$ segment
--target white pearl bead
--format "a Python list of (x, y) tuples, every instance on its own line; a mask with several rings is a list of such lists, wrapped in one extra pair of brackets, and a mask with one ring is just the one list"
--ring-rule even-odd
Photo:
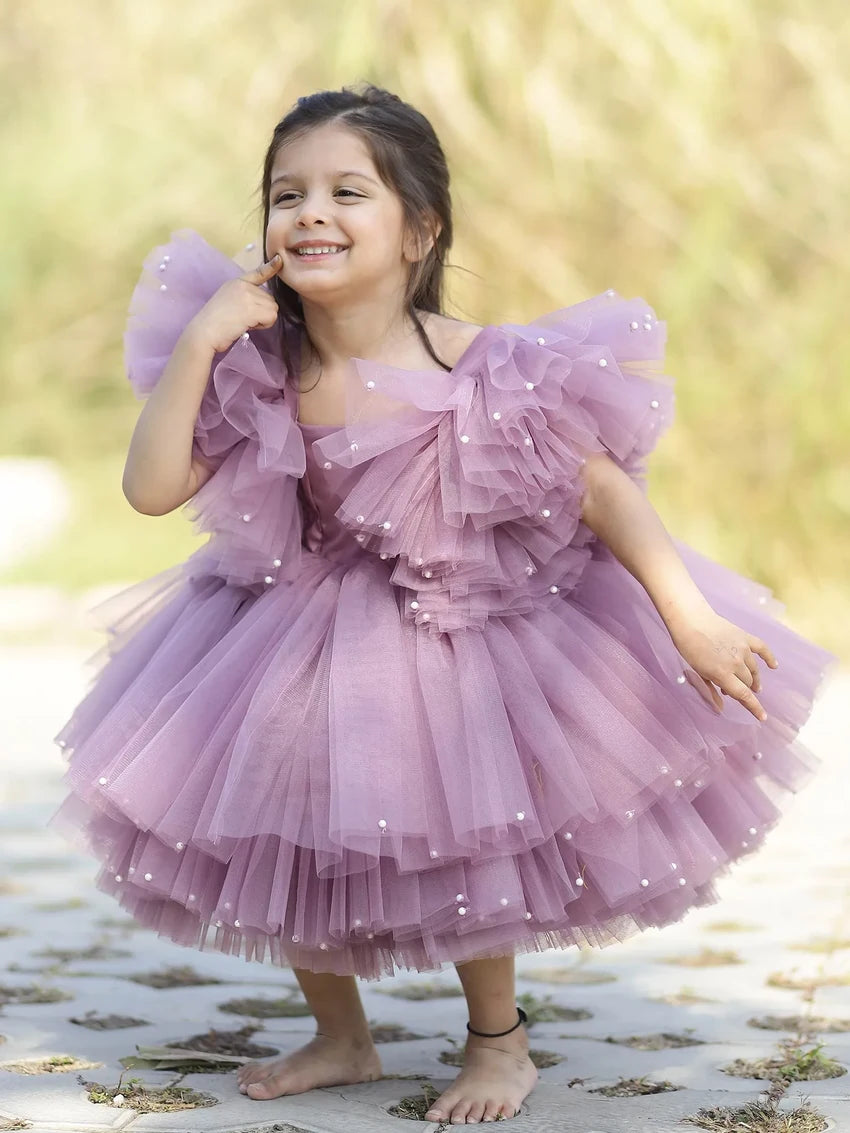
[(525, 569), (526, 575), (530, 575), (534, 573), (534, 567), (529, 565)]
[(250, 336), (248, 331), (244, 331), (240, 336), (243, 341), (247, 341), (248, 340)]
[(559, 592), (559, 587), (556, 585), (551, 585), (549, 588), (549, 592), (554, 594)]
[(291, 938), (293, 942), (297, 942), (296, 943), (300, 941), (300, 936), (298, 935), (293, 935)]
[(527, 911), (524, 915), (524, 919), (528, 920), (532, 918), (532, 913)]
[(357, 541), (361, 543), (365, 541), (366, 536), (363, 534), (357, 534), (355, 537)]
[(573, 836), (571, 832), (565, 832), (563, 836), (565, 840), (572, 840)]
[(759, 604), (763, 605), (767, 603), (767, 597), (763, 595), (758, 598)]
[(675, 871), (679, 868), (676, 862), (672, 862), (671, 861), (670, 866), (671, 871)]
[(464, 896), (462, 893), (458, 893), (455, 898), (456, 902), (463, 902), (464, 900)]
[(679, 787), (683, 786), (683, 781), (679, 778), (678, 778), (674, 780), (674, 786), (678, 788)]
[(359, 515), (355, 518), (358, 523), (362, 523), (365, 522), (365, 518), (363, 515)]
[(385, 829), (387, 826), (387, 821), (383, 819), (379, 820), (378, 821), (378, 825), (381, 829)]
[(326, 461), (322, 464), (325, 469), (330, 469), (332, 466), (332, 462), (328, 461)]
[(379, 556), (381, 558), (380, 559), (384, 560), (388, 558), (388, 553), (384, 552), (381, 552)]
[(654, 317), (652, 312), (646, 312), (644, 316), (645, 321), (646, 320), (650, 320), (651, 321)]
[(551, 513), (550, 509), (546, 508), (544, 508), (541, 512), (542, 517), (546, 518), (550, 518)]
[(507, 897), (502, 897), (499, 902), (501, 906), (507, 906), (509, 904)]
[(165, 271), (167, 266), (164, 262), (159, 265), (159, 271)]
[(224, 908), (229, 910), (231, 907), (231, 903), (230, 901), (226, 901), (223, 906)]
[(272, 576), (265, 576), (264, 580), (266, 584), (271, 584), (274, 580)]
[(436, 850), (432, 849), (429, 853), (431, 858), (436, 858), (438, 857), (438, 853)]
[(470, 439), (469, 435), (463, 434), (465, 435), (461, 435), (460, 439), (462, 443), (468, 443)]
[(497, 421), (501, 419), (501, 415), (502, 416), (500, 411), (494, 411), (492, 415), (493, 419)]
[(524, 820), (525, 816), (525, 812), (521, 811), (517, 812), (516, 813), (516, 818), (521, 821)]
[(533, 440), (530, 436), (526, 436), (524, 440), (524, 445), (529, 446), (533, 444)]
[(245, 250), (253, 250), (254, 246), (255, 246), (253, 242), (252, 242), (245, 245)]
[(615, 290), (613, 289), (609, 289), (606, 293), (607, 296), (612, 297), (616, 294)]
[(541, 345), (545, 345), (545, 338), (541, 337), (537, 337), (537, 344), (543, 346)]
[(168, 286), (164, 283), (162, 283), (159, 289), (162, 291), (166, 291)]
[(167, 263), (170, 262), (171, 258), (170, 255), (166, 254), (163, 257), (163, 261)]
[(115, 877), (115, 881), (119, 883), (123, 881), (123, 879), (121, 875), (116, 874)]
[(423, 621), (429, 621), (431, 616), (430, 614), (426, 612), (427, 613), (423, 613), (422, 618)]
[(458, 906), (457, 913), (460, 915), (465, 915), (467, 911), (466, 907), (462, 906)]
[(368, 932), (367, 935), (367, 939), (373, 939), (374, 937), (374, 932)]
[(654, 399), (650, 402), (651, 408), (655, 409), (659, 408), (659, 401), (655, 399)]
[(757, 833), (757, 828), (753, 827), (750, 827), (748, 831), (750, 835), (756, 835)]
[(535, 387), (533, 382), (527, 381), (525, 385), (526, 390), (533, 390)]
[(697, 780), (693, 783), (696, 788), (699, 788), (703, 786), (703, 781), (701, 780)]
[(102, 785), (106, 785), (108, 781), (106, 777), (100, 777), (99, 780), (99, 784)]
[(240, 921), (236, 918), (234, 921), (234, 927), (238, 928), (241, 927)]
[(369, 380), (366, 384), (366, 388), (371, 390), (375, 388), (375, 383), (373, 380)]
[(584, 882), (583, 878), (579, 877), (575, 881), (576, 886), (580, 887), (584, 887)]
[(763, 756), (762, 752), (758, 751), (753, 755), (753, 760), (760, 760), (764, 757)]
[(433, 572), (429, 570), (425, 570), (423, 573), (423, 577), (427, 578), (431, 578), (433, 573)]
[(354, 452), (358, 451), (359, 446), (356, 442), (352, 442), (350, 446), (350, 451)]
[(214, 922), (214, 926), (218, 928), (222, 927), (222, 922), (221, 920), (217, 920), (215, 921)]
[(598, 366), (602, 368), (603, 368), (607, 367), (608, 363), (606, 358), (601, 358), (598, 362)]
[(277, 568), (281, 566), (282, 564), (282, 560), (278, 558), (277, 558), (273, 560), (273, 566)]
[(360, 927), (362, 924), (362, 920), (360, 919), (355, 919), (353, 923), (355, 927)]
[(415, 600), (414, 600), (410, 602), (410, 608), (414, 610), (418, 609), (420, 604)]
[(678, 882), (680, 886), (683, 886), (687, 884), (686, 879), (682, 877), (683, 878), (679, 878), (679, 882)]
[(638, 325), (639, 325), (637, 321), (632, 321), (630, 324), (630, 329), (634, 330), (638, 329)]
[(250, 514), (243, 514), (241, 517), (244, 522), (248, 522), (252, 518)]
[(686, 683), (687, 677), (683, 674), (679, 674), (676, 679), (677, 683), (682, 684)]
[(627, 810), (625, 817), (629, 820), (633, 818), (635, 814), (635, 810), (629, 810), (628, 812)]
[(741, 845), (743, 849), (744, 848), (747, 848), (749, 844), (748, 841), (742, 841)]
[(184, 849), (184, 843), (182, 842), (177, 842), (176, 845), (176, 850), (181, 851)]
[(319, 947), (322, 950), (328, 950), (328, 944), (325, 942), (320, 942)]
[(389, 530), (391, 527), (391, 522), (389, 521), (384, 521), (381, 525), (381, 527), (385, 530)]
[(144, 878), (148, 882), (152, 880), (152, 874), (150, 873), (145, 873)]
[(647, 887), (649, 884), (649, 880), (645, 878), (640, 880), (640, 885), (643, 887)]
[(65, 748), (67, 745), (67, 741), (63, 740), (59, 740), (57, 745), (61, 747), (61, 748)]
[(420, 566), (423, 564), (424, 560), (422, 557), (418, 557), (416, 561), (416, 565)]
[(670, 770), (670, 768), (665, 765), (662, 765), (659, 769), (660, 773), (663, 774), (668, 774)]

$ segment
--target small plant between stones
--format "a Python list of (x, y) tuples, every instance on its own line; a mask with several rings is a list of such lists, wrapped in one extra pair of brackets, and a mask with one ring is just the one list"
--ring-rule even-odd
[(676, 1091), (683, 1088), (667, 1081), (653, 1082), (648, 1080), (646, 1076), (630, 1079), (621, 1079), (613, 1085), (597, 1087), (588, 1090), (589, 1093), (597, 1093), (607, 1097), (626, 1097), (641, 1096), (665, 1092)]
[(112, 1087), (78, 1078), (81, 1085), (87, 1090), (88, 1098), (93, 1104), (101, 1104), (116, 1108), (131, 1109), (139, 1113), (168, 1112), (208, 1107), (218, 1104), (218, 1099), (178, 1084), (164, 1087), (147, 1087), (138, 1077), (124, 1080), (123, 1072), (116, 1086)]
[(157, 972), (139, 973), (124, 977), (132, 981), (158, 990), (178, 987), (197, 986), (221, 984), (223, 981), (215, 977), (202, 975), (190, 966), (180, 966), (168, 967)]
[(73, 999), (74, 996), (57, 988), (47, 988), (34, 984), (17, 986), (0, 986), (0, 1006), (10, 1003), (23, 1004), (48, 1004)]
[(756, 1102), (750, 1102), (740, 1106), (703, 1108), (697, 1114), (684, 1117), (682, 1121), (713, 1133), (794, 1133), (821, 1133), (828, 1128), (828, 1121), (806, 1101), (791, 1111), (781, 1111), (778, 1106), (787, 1088), (787, 1083), (774, 1082), (769, 1092)]
[(292, 1017), (310, 1016), (311, 1012), (309, 1005), (303, 1000), (294, 995), (276, 999), (260, 997), (237, 998), (218, 1005), (218, 1010), (223, 1012), (248, 1016), (255, 1018)]
[(821, 1080), (844, 1076), (847, 1072), (846, 1068), (835, 1060), (823, 1054), (823, 1044), (817, 1044), (807, 1050), (794, 1039), (779, 1042), (780, 1053), (771, 1058), (749, 1060), (739, 1059), (720, 1069), (731, 1076), (765, 1079), (786, 1084), (797, 1081)]
[(395, 987), (380, 987), (376, 989), (379, 993), (413, 1001), (418, 1001), (437, 998), (452, 997), (458, 997), (463, 995), (462, 987), (430, 981), (420, 981), (401, 984)]
[(0, 1070), (27, 1075), (37, 1075), (69, 1072), (102, 1067), (103, 1062), (95, 1062), (69, 1055), (56, 1055), (47, 1058), (39, 1059), (24, 1059), (12, 1062), (0, 1063)]
[(581, 1008), (576, 1009), (561, 1006), (552, 1002), (552, 995), (539, 997), (529, 992), (524, 992), (516, 995), (516, 1002), (526, 1012), (527, 1018), (526, 1028), (530, 1027), (537, 1023), (575, 1021), (585, 1020), (593, 1017), (591, 1012)]
[(704, 1041), (693, 1037), (690, 1029), (686, 1029), (685, 1033), (659, 1033), (640, 1036), (617, 1037), (613, 1036), (606, 1037), (603, 1041), (608, 1043), (627, 1046), (631, 1048), (646, 1051), (656, 1051), (666, 1049), (675, 1049), (699, 1045), (704, 1045)]

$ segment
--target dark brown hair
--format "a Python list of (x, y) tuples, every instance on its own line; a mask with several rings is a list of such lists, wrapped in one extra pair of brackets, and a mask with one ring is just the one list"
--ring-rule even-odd
[[(270, 179), (275, 158), (281, 146), (313, 128), (337, 121), (358, 134), (365, 142), (381, 179), (400, 198), (406, 227), (425, 244), (441, 226), (426, 256), (412, 264), (406, 287), (405, 306), (429, 355), (445, 370), (451, 369), (435, 352), (416, 312), (417, 308), (442, 315), (445, 258), (454, 237), (447, 161), (433, 127), (423, 114), (387, 90), (365, 82), (359, 89), (324, 90), (300, 98), (275, 127), (264, 161), (261, 192), (263, 216), (261, 232), (265, 238), (270, 212)], [(281, 351), (288, 374), (297, 369), (291, 348), (305, 328), (300, 296), (278, 277), (273, 277), (268, 286), (281, 311)], [(264, 242), (264, 258), (269, 258)]]

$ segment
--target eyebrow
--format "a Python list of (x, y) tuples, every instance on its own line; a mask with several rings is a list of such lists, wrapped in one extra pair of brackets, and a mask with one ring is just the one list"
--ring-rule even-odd
[[(379, 183), (365, 173), (355, 170), (347, 170), (343, 171), (337, 171), (333, 176), (340, 177), (355, 176), (371, 182), (376, 185)], [(285, 173), (280, 175), (271, 182), (270, 189), (279, 183), (297, 180), (296, 175)]]

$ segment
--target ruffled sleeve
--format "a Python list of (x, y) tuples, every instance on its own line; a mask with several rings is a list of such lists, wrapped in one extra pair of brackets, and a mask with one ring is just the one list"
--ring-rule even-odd
[[(229, 583), (259, 588), (296, 575), (300, 566), (301, 516), (296, 481), (305, 471), (305, 448), (286, 396), (285, 372), (279, 349), (280, 325), (245, 332), (227, 351), (215, 354), (194, 429), (193, 455), (215, 472), (184, 508), (200, 533), (210, 533), (212, 538), (192, 559), (194, 568), (223, 577)], [(173, 232), (170, 241), (153, 249), (144, 261), (142, 273), (131, 298), (124, 341), (126, 373), (138, 397), (147, 397), (157, 383), (186, 325), (225, 281), (243, 274), (245, 269), (189, 228)]]
[(642, 299), (628, 300), (611, 291), (521, 325), (485, 326), (450, 373), (412, 372), (357, 359), (346, 429), (316, 442), (323, 455), (346, 468), (369, 462), (335, 514), (366, 548), (395, 561), (391, 580), (404, 590), (408, 617), (439, 632), (482, 627), (490, 616), (523, 613), (556, 600), (577, 586), (597, 539), (580, 518), (584, 486), (582, 467), (591, 453), (605, 452), (645, 490), (645, 459), (674, 417), (673, 381), (662, 372), (666, 327)]

